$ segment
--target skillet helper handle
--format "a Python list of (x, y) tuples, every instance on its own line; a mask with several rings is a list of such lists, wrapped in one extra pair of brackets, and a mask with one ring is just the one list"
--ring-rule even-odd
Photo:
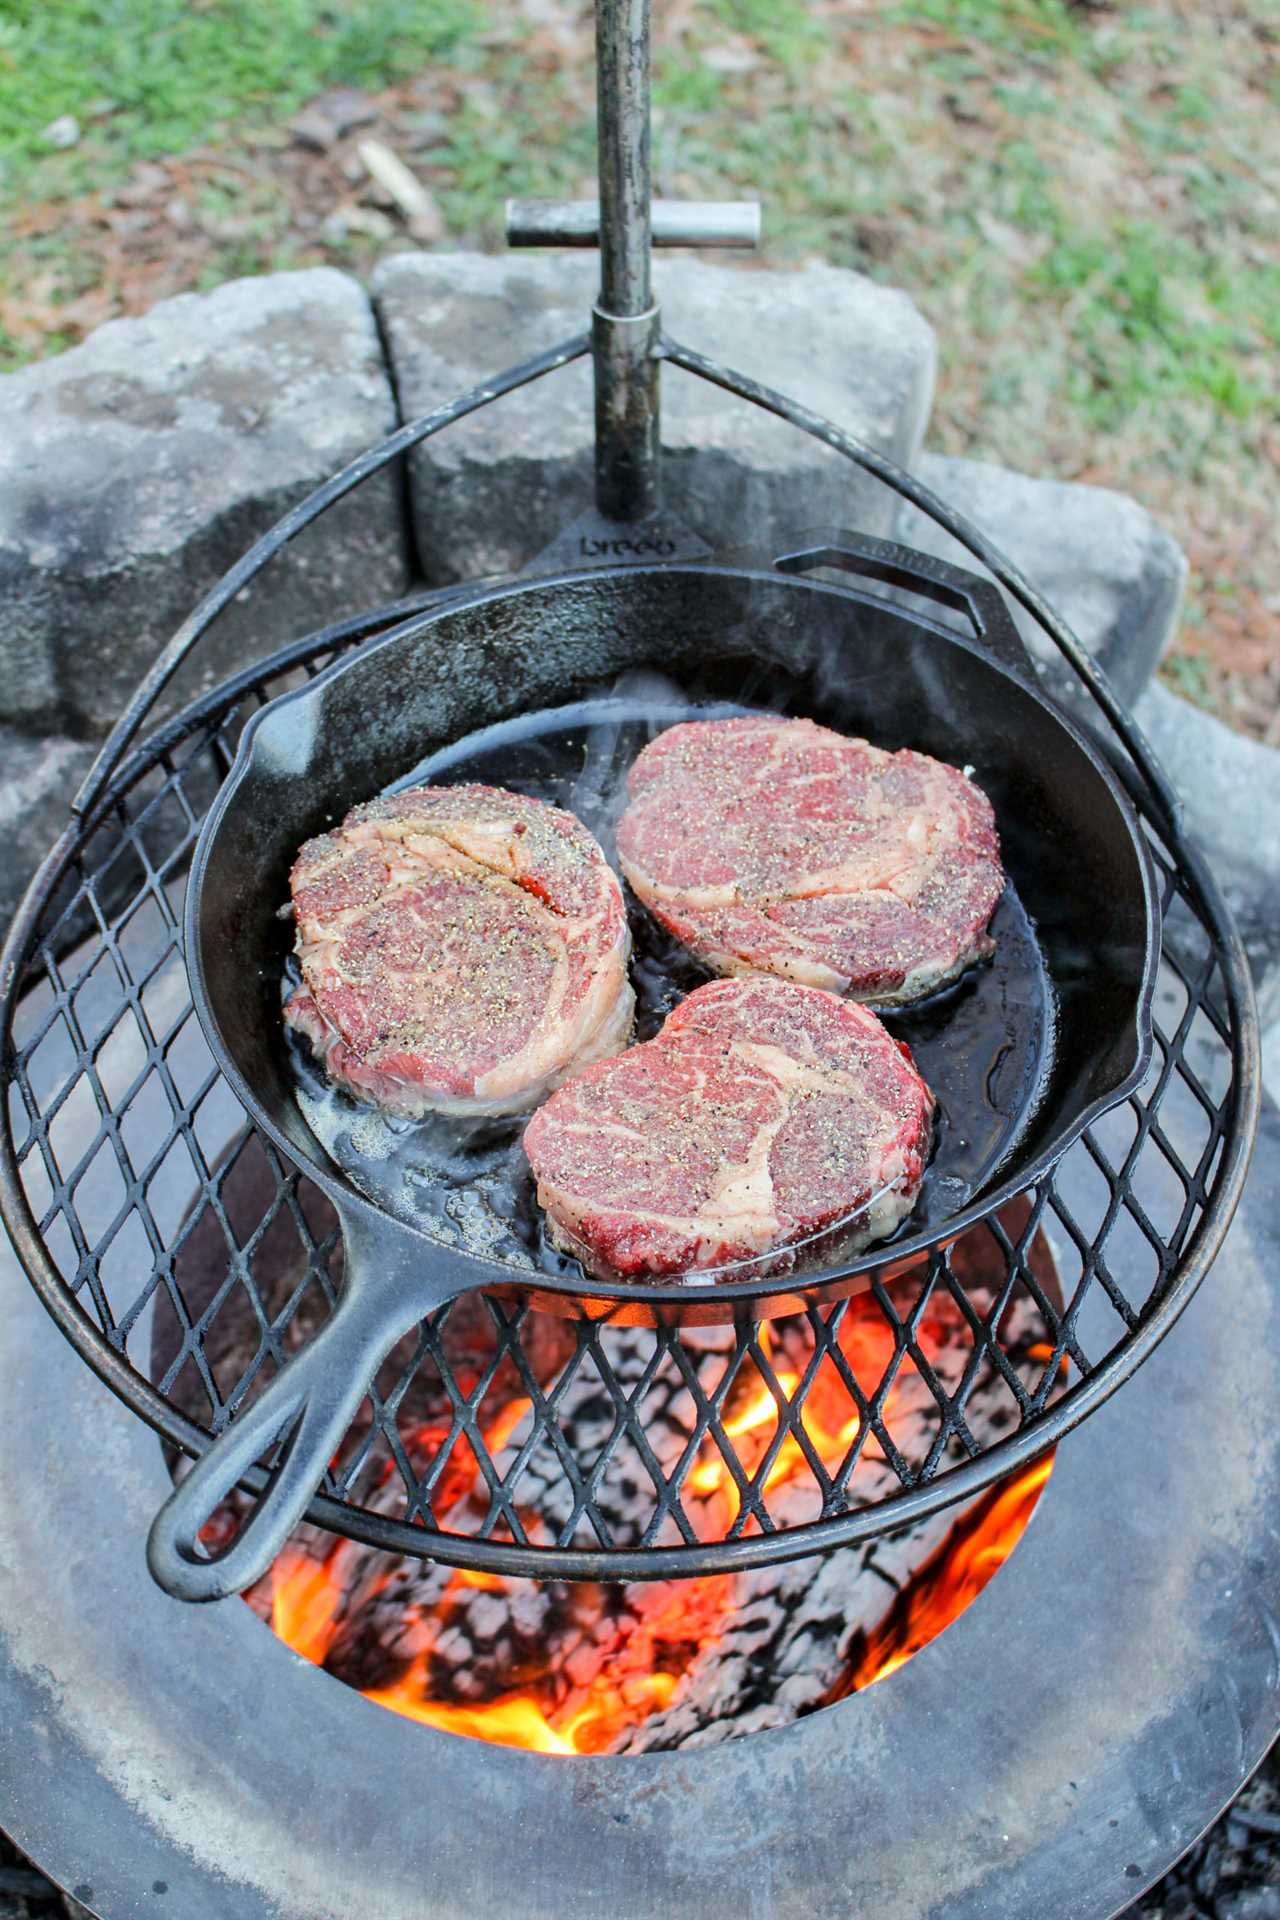
[[(354, 1258), (353, 1234), (347, 1231), (347, 1282), (332, 1314), (312, 1340), (286, 1363), (269, 1387), (215, 1439), (158, 1512), (148, 1537), (147, 1558), (152, 1577), (171, 1596), (189, 1602), (219, 1600), (240, 1592), (264, 1575), (303, 1516), (386, 1355), (425, 1315), (461, 1290), (458, 1286), (405, 1286), (389, 1260), (384, 1264)], [(199, 1531), (258, 1458), (283, 1434), (283, 1447), (263, 1493), (226, 1550), (208, 1556), (198, 1548)]]
[(1000, 662), (1038, 684), (1038, 676), (1031, 655), (998, 587), (968, 570), (899, 543), (837, 529), (826, 528), (805, 532), (772, 560), (776, 570), (797, 575), (827, 566), (905, 589), (965, 615), (976, 640)]

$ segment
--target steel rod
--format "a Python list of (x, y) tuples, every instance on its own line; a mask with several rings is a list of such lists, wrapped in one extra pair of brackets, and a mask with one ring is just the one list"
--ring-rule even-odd
[(600, 196), (601, 310), (609, 316), (634, 317), (645, 313), (652, 304), (650, 269), (650, 111), (649, 0), (596, 0), (598, 178)]
[(592, 333), (595, 368), (596, 490), (598, 510), (608, 519), (631, 522), (648, 518), (658, 506), (659, 405), (658, 320), (651, 285), (649, 0), (596, 0), (597, 106), (601, 280)]
[[(761, 235), (760, 202), (701, 202), (657, 199), (650, 203), (650, 236), (653, 247), (733, 248), (758, 246)], [(506, 204), (506, 240), (511, 247), (590, 248), (600, 244), (600, 201), (509, 200)]]

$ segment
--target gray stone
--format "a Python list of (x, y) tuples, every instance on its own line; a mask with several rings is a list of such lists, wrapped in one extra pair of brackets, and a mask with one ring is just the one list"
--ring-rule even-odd
[(1264, 1086), (1274, 1101), (1280, 1104), (1280, 1019), (1268, 1026), (1262, 1037), (1262, 1072)]
[[(932, 397), (935, 362), (933, 333), (906, 295), (844, 270), (815, 266), (799, 272), (762, 272), (677, 260), (658, 263), (654, 274), (666, 331), (683, 343), (780, 389), (906, 464), (916, 453)], [(452, 427), (411, 456), (410, 481), (419, 550), (429, 579), (444, 581), (521, 567), (592, 502), (592, 403), (590, 366), (584, 363), (560, 371)], [(499, 257), (401, 253), (379, 265), (372, 283), (405, 417), (416, 416), (509, 366), (586, 330), (599, 279), (594, 256)], [(893, 507), (887, 490), (800, 432), (684, 373), (663, 373), (664, 502), (715, 547), (761, 542), (819, 524), (848, 524), (887, 532)]]
[(46, 144), (56, 149), (65, 149), (75, 146), (81, 138), (80, 124), (74, 116), (68, 113), (58, 117), (42, 130), (39, 137)]
[(0, 725), (0, 843), (6, 851), (0, 865), (0, 938), (6, 929), (30, 877), (69, 820), (69, 802), (97, 752), (97, 746), (55, 735), (37, 741)]
[[(103, 733), (172, 629), (251, 541), (316, 484), (395, 426), (395, 405), (370, 304), (355, 281), (329, 268), (229, 283), (206, 295), (180, 295), (139, 318), (110, 322), (73, 351), (0, 379), (0, 718), (78, 736)], [(409, 573), (398, 476), (381, 474), (291, 545), (226, 613), (203, 646), (187, 692), (332, 617), (402, 593)]]
[[(1027, 477), (993, 465), (927, 453), (916, 462), (917, 477), (990, 537), (1064, 618), (1101, 666), (1125, 704), (1132, 704), (1146, 686), (1177, 625), (1187, 574), (1187, 560), (1177, 544), (1142, 506), (1124, 494), (1093, 486)], [(1096, 710), (1056, 648), (1028, 613), (1017, 607), (1014, 614), (1050, 688), (1096, 716)], [(912, 505), (901, 504), (895, 534), (903, 542), (985, 574), (970, 553)]]
[(1280, 1886), (1259, 1884), (1255, 1886), (1230, 1891), (1216, 1901), (1214, 1910), (1217, 1920), (1280, 1920)]
[(1183, 800), (1187, 826), (1202, 851), (1236, 921), (1250, 961), (1264, 1024), (1280, 1016), (1280, 751), (1232, 731), (1213, 716), (1174, 695), (1160, 683), (1153, 683), (1136, 707), (1135, 716)]

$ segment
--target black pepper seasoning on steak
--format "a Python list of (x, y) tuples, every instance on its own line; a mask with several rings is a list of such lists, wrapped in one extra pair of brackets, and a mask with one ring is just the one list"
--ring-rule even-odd
[(355, 807), (337, 829), (303, 846), (291, 874), (303, 984), (286, 1005), (285, 1021), (307, 1036), (332, 1080), (389, 1111), (414, 1116), (433, 1110), (467, 1115), (526, 1111), (568, 1073), (627, 1044), (635, 1000), (626, 975), (629, 941), (621, 888), (593, 837), (572, 814), (504, 789), (472, 784), (413, 789)]
[(652, 1041), (588, 1068), (563, 1086), (525, 1127), (524, 1143), (553, 1241), (602, 1277), (644, 1279), (710, 1269), (781, 1252), (847, 1222), (862, 1244), (890, 1233), (915, 1203), (927, 1156), (933, 1099), (908, 1054), (869, 1010), (824, 991), (760, 978), (709, 983), (681, 1002)]
[(628, 778), (629, 800), (616, 834), (624, 876), (655, 917), (716, 973), (769, 973), (883, 1005), (911, 1002), (942, 986), (993, 950), (985, 930), (1004, 885), (992, 808), (985, 795), (958, 769), (914, 751), (891, 753), (804, 720), (751, 716), (677, 725), (657, 737), (637, 758)]

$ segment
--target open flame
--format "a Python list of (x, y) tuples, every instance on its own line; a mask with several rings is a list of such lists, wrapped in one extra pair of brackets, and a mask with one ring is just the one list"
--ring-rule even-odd
[[(401, 1678), (387, 1688), (366, 1690), (366, 1699), (439, 1729), (543, 1753), (574, 1755), (604, 1751), (624, 1727), (639, 1723), (671, 1702), (681, 1676), (654, 1663), (663, 1656), (661, 1622), (642, 1636), (644, 1646), (615, 1651), (583, 1687), (575, 1688), (568, 1701), (553, 1710), (533, 1692), (512, 1692), (477, 1706), (441, 1703), (428, 1698), (430, 1654), (418, 1656)], [(671, 1604), (670, 1626), (676, 1627), (682, 1645), (694, 1624), (685, 1608)], [(729, 1585), (718, 1581), (698, 1585)]]
[(1012, 1552), (1024, 1532), (1052, 1470), (1052, 1455), (998, 1485), (957, 1522), (950, 1535), (897, 1601), (881, 1628), (872, 1636), (845, 1692), (861, 1691), (897, 1670), (943, 1631), (978, 1596)]
[[(864, 1432), (864, 1420), (831, 1368), (819, 1369), (798, 1412), (791, 1411), (803, 1375), (789, 1369), (775, 1370), (776, 1390), (756, 1369), (760, 1387), (741, 1396), (732, 1414), (721, 1423), (741, 1460), (743, 1439), (760, 1436), (759, 1459), (770, 1461), (756, 1484), (762, 1493), (808, 1469), (812, 1453), (832, 1475), (840, 1470)], [(848, 1314), (840, 1330), (839, 1343), (856, 1376), (879, 1377), (894, 1345), (887, 1324)], [(727, 1502), (729, 1524), (738, 1518), (741, 1503), (738, 1487), (722, 1453), (709, 1436), (686, 1484), (690, 1492), (702, 1496), (720, 1495)], [(883, 1457), (875, 1432), (867, 1430), (858, 1451), (861, 1458)], [(760, 1329), (759, 1344), (768, 1361), (773, 1340), (767, 1324)], [(907, 1357), (895, 1385), (897, 1392), (915, 1367)], [(886, 1398), (883, 1418), (889, 1419), (896, 1395), (893, 1389)], [(780, 1432), (782, 1437), (774, 1452), (774, 1439)]]
[[(621, 1733), (669, 1705), (700, 1651), (716, 1641), (736, 1602), (732, 1575), (628, 1587), (625, 1621), (615, 1619), (605, 1587), (575, 1586), (569, 1606), (589, 1631), (567, 1659), (557, 1644), (546, 1647), (545, 1670), (480, 1703), (433, 1697), (433, 1651), (470, 1594), (531, 1585), (484, 1572), (456, 1571), (427, 1610), (414, 1613), (408, 1661), (393, 1681), (361, 1689), (370, 1701), (437, 1729), (541, 1753), (575, 1755), (606, 1751)], [(884, 1679), (946, 1628), (986, 1586), (1019, 1540), (1052, 1467), (1049, 1458), (1006, 1482), (968, 1510), (895, 1604), (833, 1699)], [(801, 1409), (793, 1404), (803, 1376), (792, 1367), (773, 1368), (769, 1328), (763, 1328), (759, 1343), (768, 1371), (744, 1361), (722, 1411), (722, 1429), (740, 1462), (745, 1486), (768, 1490), (810, 1470), (810, 1454), (835, 1478), (861, 1438), (861, 1456), (882, 1456), (875, 1434), (829, 1364), (816, 1371)], [(353, 1544), (338, 1539), (323, 1558), (291, 1544), (250, 1599), (280, 1638), (305, 1659), (323, 1666), (343, 1623), (344, 1607), (365, 1608), (389, 1584), (389, 1570), (350, 1590)], [(707, 1537), (718, 1538), (741, 1514), (741, 1486), (709, 1434), (687, 1478), (691, 1513), (704, 1501)], [(880, 1378), (893, 1340), (884, 1321), (849, 1313), (840, 1341), (855, 1378)], [(460, 1443), (447, 1465), (447, 1492), (437, 1511), (467, 1498), (477, 1477), (471, 1449)], [(528, 1399), (512, 1398), (484, 1431), (485, 1443), (493, 1455), (509, 1442), (531, 1407)], [(892, 1435), (894, 1398), (913, 1369), (907, 1357), (876, 1421)], [(434, 1451), (448, 1429), (422, 1429), (417, 1442)]]
[[(698, 1643), (713, 1635), (731, 1600), (731, 1578), (719, 1576), (687, 1582), (656, 1583), (633, 1600), (641, 1615), (581, 1682), (554, 1706), (536, 1690), (513, 1690), (479, 1705), (441, 1701), (431, 1698), (431, 1646), (413, 1657), (402, 1674), (386, 1686), (361, 1690), (374, 1703), (438, 1729), (539, 1752), (570, 1755), (603, 1751), (621, 1731), (669, 1704)], [(341, 1565), (350, 1548), (339, 1540), (322, 1563), (300, 1548), (288, 1547), (277, 1557), (270, 1574), (270, 1623), (274, 1632), (304, 1658), (322, 1666), (338, 1629), (344, 1590)], [(451, 1576), (431, 1624), (442, 1633), (459, 1595), (469, 1588), (504, 1591), (510, 1583), (496, 1575), (459, 1570)]]

